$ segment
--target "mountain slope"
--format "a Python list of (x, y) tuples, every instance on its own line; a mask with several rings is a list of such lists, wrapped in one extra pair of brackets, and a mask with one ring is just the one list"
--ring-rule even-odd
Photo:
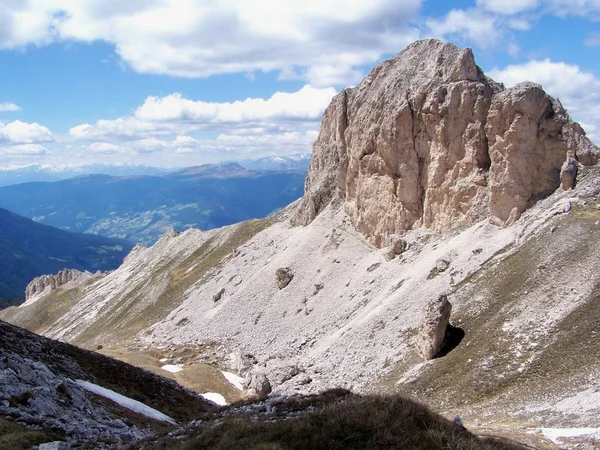
[[(597, 427), (600, 404), (597, 387), (600, 376), (595, 338), (600, 332), (595, 316), (598, 300), (600, 249), (597, 245), (600, 195), (599, 150), (560, 105), (538, 86), (527, 83), (508, 90), (488, 79), (474, 63), (472, 52), (433, 40), (419, 42), (374, 69), (361, 84), (338, 95), (327, 110), (313, 152), (305, 196), (273, 217), (204, 232), (196, 230), (166, 234), (151, 248), (136, 248), (116, 271), (77, 290), (56, 292), (38, 301), (38, 308), (56, 303), (60, 295), (72, 298), (59, 316), (35, 325), (43, 334), (92, 348), (101, 343), (116, 351), (135, 343), (151, 350), (168, 345), (215, 345), (211, 362), (245, 376), (266, 375), (276, 394), (309, 393), (340, 386), (358, 392), (402, 392), (417, 396), (445, 414), (466, 416), (469, 426), (490, 426), (501, 423), (525, 433), (540, 433), (540, 427)], [(453, 306), (450, 322), (464, 334), (446, 355), (424, 361), (416, 349), (423, 312), (430, 302), (446, 295)], [(33, 306), (3, 311), (4, 318), (30, 328), (36, 319)], [(561, 188), (561, 165), (577, 167), (573, 187)], [(121, 352), (123, 359), (133, 359), (136, 352)], [(182, 373), (195, 367), (185, 363)]]
[(221, 165), (208, 165), (184, 169), (161, 176), (146, 176), (114, 177), (103, 175), (91, 175), (50, 183), (28, 183), (0, 188), (0, 206), (45, 224), (75, 232), (85, 232), (150, 244), (154, 243), (159, 236), (171, 228), (180, 230), (195, 227), (206, 230), (250, 219), (263, 217), (299, 198), (303, 193), (304, 172), (271, 172), (265, 173), (247, 170), (236, 164), (230, 163)]
[(0, 300), (23, 299), (26, 285), (36, 276), (51, 273), (55, 273), (64, 268), (94, 271), (104, 271), (116, 269), (133, 246), (125, 240), (107, 238), (100, 236), (71, 233), (38, 223), (0, 208)]

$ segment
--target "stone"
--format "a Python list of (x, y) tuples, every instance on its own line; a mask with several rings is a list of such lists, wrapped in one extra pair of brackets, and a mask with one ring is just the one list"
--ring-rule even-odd
[(225, 288), (221, 288), (213, 297), (213, 302), (218, 302), (222, 297), (225, 292)]
[(294, 277), (294, 275), (291, 269), (287, 267), (277, 269), (276, 274), (277, 285), (279, 289), (284, 289), (291, 282)]
[(443, 294), (436, 299), (429, 302), (424, 309), (416, 344), (416, 349), (418, 353), (423, 359), (428, 360), (433, 359), (441, 349), (449, 322), (452, 306), (448, 300), (447, 295)]
[(450, 267), (450, 262), (444, 259), (441, 258), (436, 261), (436, 267), (439, 273), (443, 272), (448, 269), (449, 265)]
[(390, 237), (390, 244), (391, 250), (395, 255), (399, 255), (405, 252), (407, 248), (407, 242), (399, 236), (397, 235), (393, 235), (391, 236)]
[(422, 227), (438, 232), (462, 229), (486, 218), (499, 226), (510, 226), (533, 201), (547, 196), (560, 185), (560, 168), (567, 154), (575, 155), (583, 165), (598, 162), (600, 150), (588, 139), (580, 126), (572, 121), (560, 103), (545, 93), (538, 84), (522, 83), (508, 89), (488, 78), (476, 64), (471, 50), (430, 39), (413, 43), (396, 56), (377, 65), (358, 87), (345, 89), (334, 98), (324, 113), (321, 129), (315, 143), (305, 187), (305, 194), (292, 218), (294, 225), (308, 225), (328, 204), (343, 205), (355, 228), (379, 249), (388, 244), (391, 236)]
[(245, 394), (246, 399), (259, 400), (263, 400), (267, 398), (269, 394), (272, 390), (269, 380), (265, 374), (261, 372), (255, 372), (250, 375), (248, 382), (248, 389)]
[(53, 441), (55, 442), (43, 443), (38, 446), (39, 450), (68, 450), (72, 447), (66, 442), (60, 441)]
[(576, 159), (572, 155), (567, 155), (567, 159), (563, 164), (561, 168), (560, 176), (561, 186), (564, 191), (574, 188), (578, 170), (578, 164)]

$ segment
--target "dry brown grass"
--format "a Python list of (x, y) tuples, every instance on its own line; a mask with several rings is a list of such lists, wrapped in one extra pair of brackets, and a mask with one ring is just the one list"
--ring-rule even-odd
[(294, 405), (282, 407), (274, 418), (253, 420), (248, 413), (225, 418), (220, 425), (214, 426), (209, 425), (191, 430), (182, 438), (165, 437), (157, 442), (143, 444), (136, 448), (180, 450), (208, 449), (221, 450), (247, 449), (252, 450), (290, 450), (313, 449), (318, 450), (367, 449), (409, 449), (414, 450), (447, 449), (481, 450), (520, 449), (525, 448), (511, 442), (480, 439), (465, 429), (430, 411), (422, 405), (398, 396), (381, 396), (329, 395), (314, 397), (303, 402), (304, 412), (294, 418), (289, 418), (290, 410), (295, 411)]

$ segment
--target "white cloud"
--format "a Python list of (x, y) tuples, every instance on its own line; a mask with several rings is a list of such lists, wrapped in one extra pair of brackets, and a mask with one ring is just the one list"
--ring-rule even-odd
[(308, 85), (293, 93), (277, 92), (267, 99), (251, 98), (242, 101), (218, 103), (186, 99), (179, 94), (173, 94), (163, 97), (148, 97), (145, 101), (135, 112), (135, 117), (123, 117), (111, 120), (100, 120), (93, 124), (83, 124), (71, 128), (69, 133), (72, 138), (95, 141), (133, 141), (146, 138), (183, 134), (201, 130), (226, 130), (230, 134), (250, 134), (294, 131), (299, 126), (318, 127), (322, 114), (336, 92), (333, 88), (316, 89)]
[(534, 9), (540, 4), (539, 0), (477, 0), (477, 6), (485, 10), (496, 13), (501, 14), (511, 15)]
[(540, 61), (535, 60), (519, 65), (510, 65), (502, 69), (493, 69), (488, 75), (494, 79), (504, 83), (509, 87), (523, 81), (531, 81), (541, 84), (549, 94), (560, 99), (571, 115), (577, 120), (589, 125), (586, 129), (593, 140), (600, 141), (600, 135), (595, 134), (600, 128), (600, 79), (594, 73), (583, 71), (577, 66), (545, 59)]
[(483, 47), (489, 46), (496, 43), (501, 35), (496, 17), (477, 9), (470, 10), (451, 10), (442, 20), (432, 19), (427, 19), (426, 24), (432, 34), (438, 36), (447, 37), (458, 37), (472, 41)]
[(21, 144), (17, 145), (13, 145), (4, 147), (0, 147), (0, 152), (5, 155), (18, 156), (38, 156), (46, 154), (47, 149), (43, 146), (39, 144)]
[(314, 121), (319, 120), (323, 111), (337, 91), (333, 88), (315, 89), (308, 85), (294, 93), (278, 92), (267, 99), (253, 98), (231, 103), (215, 103), (189, 100), (184, 98), (179, 94), (173, 94), (162, 98), (154, 97), (148, 97), (142, 106), (136, 109), (135, 116), (138, 120), (147, 121), (184, 121), (202, 124), (220, 124), (274, 121)]
[(28, 123), (17, 120), (7, 124), (0, 122), (0, 142), (6, 142), (14, 144), (27, 144), (51, 142), (55, 140), (49, 129), (36, 123)]
[(17, 105), (13, 103), (7, 102), (3, 103), (0, 103), (0, 112), (12, 112), (19, 111), (21, 108)]
[[(312, 74), (322, 72), (322, 67), (338, 68), (339, 78), (333, 77), (337, 71), (327, 69), (336, 85), (349, 82), (348, 75), (357, 75), (357, 66), (374, 63), (385, 53), (396, 52), (415, 38), (419, 33), (408, 24), (418, 16), (422, 0), (371, 0), (311, 0), (288, 2), (277, 0), (130, 0), (126, 1), (106, 0), (20, 0), (3, 5), (0, 15), (0, 48), (24, 47), (30, 44), (41, 45), (55, 41), (103, 41), (113, 44), (118, 55), (137, 72), (175, 75), (185, 77), (203, 77), (224, 73), (281, 70), (291, 68), (304, 75), (316, 86), (316, 80), (310, 78)], [(359, 81), (351, 77), (350, 82)]]

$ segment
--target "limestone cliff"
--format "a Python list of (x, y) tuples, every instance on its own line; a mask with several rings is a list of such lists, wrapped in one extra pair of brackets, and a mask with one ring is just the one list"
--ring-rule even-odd
[(94, 275), (89, 272), (82, 272), (75, 269), (63, 269), (56, 274), (50, 275), (45, 275), (35, 278), (27, 285), (25, 293), (26, 300), (28, 300), (35, 296), (39, 296), (43, 292), (48, 293), (70, 282), (82, 282), (90, 278)]
[(553, 192), (560, 184), (560, 169), (568, 154), (577, 156), (582, 164), (596, 164), (600, 150), (587, 139), (581, 127), (572, 121), (560, 103), (545, 93), (539, 84), (523, 83), (508, 89), (485, 76), (474, 60), (472, 51), (436, 40), (415, 42), (393, 58), (378, 65), (357, 87), (346, 89), (336, 96), (325, 112), (320, 133), (314, 145), (312, 160), (305, 186), (306, 192), (295, 219), (296, 224), (309, 224), (331, 200), (342, 200), (356, 228), (376, 246), (386, 245), (390, 235), (421, 227), (441, 231), (462, 228), (489, 216), (498, 225), (508, 225), (515, 221), (530, 203)]

